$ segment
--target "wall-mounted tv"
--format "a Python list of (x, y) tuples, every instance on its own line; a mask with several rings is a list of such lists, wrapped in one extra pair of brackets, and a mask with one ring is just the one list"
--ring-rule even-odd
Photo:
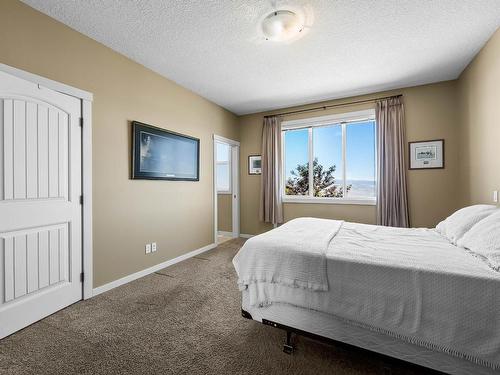
[(199, 181), (199, 139), (159, 128), (135, 121), (132, 121), (132, 179), (139, 179), (172, 180), (193, 181)]

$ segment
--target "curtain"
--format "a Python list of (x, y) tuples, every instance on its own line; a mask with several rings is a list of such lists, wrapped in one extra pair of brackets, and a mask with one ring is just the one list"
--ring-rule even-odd
[(377, 180), (378, 184), (377, 193), (377, 225), (400, 227), (409, 227), (409, 217), (407, 191), (406, 176), (406, 166), (405, 162), (406, 148), (404, 117), (404, 108), (401, 97), (391, 97), (393, 98), (383, 99), (376, 101), (377, 139)]
[(274, 226), (283, 222), (283, 213), (281, 197), (282, 190), (281, 177), (281, 119), (275, 115), (271, 117), (264, 117), (262, 133), (261, 172), (260, 209), (258, 214), (261, 221), (273, 223)]

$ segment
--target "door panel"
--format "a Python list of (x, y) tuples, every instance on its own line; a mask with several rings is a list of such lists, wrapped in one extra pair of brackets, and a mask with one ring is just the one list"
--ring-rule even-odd
[(51, 90), (39, 88), (36, 84), (0, 72), (0, 323), (0, 338), (26, 326), (82, 298), (82, 286), (80, 275), (82, 269), (81, 222), (81, 206), (79, 202), (81, 191), (81, 130), (78, 123), (82, 112), (80, 100)]
[(48, 198), (68, 198), (68, 129), (70, 124), (68, 114), (51, 106), (22, 100), (14, 100), (4, 99), (0, 102), (3, 106), (4, 117), (3, 122), (3, 133), (4, 161), (3, 165), (4, 193), (0, 199), (4, 200)]

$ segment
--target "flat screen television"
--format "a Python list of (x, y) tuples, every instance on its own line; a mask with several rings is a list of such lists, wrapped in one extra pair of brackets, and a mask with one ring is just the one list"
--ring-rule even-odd
[(170, 131), (135, 121), (132, 121), (132, 179), (139, 179), (170, 180), (194, 181), (199, 181), (199, 139)]

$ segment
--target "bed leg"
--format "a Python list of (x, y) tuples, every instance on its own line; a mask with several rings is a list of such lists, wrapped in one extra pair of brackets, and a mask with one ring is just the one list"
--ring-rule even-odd
[(283, 347), (283, 351), (287, 354), (291, 354), (292, 353), (294, 349), (292, 344), (291, 342), (291, 338), (292, 332), (287, 330), (286, 341)]

